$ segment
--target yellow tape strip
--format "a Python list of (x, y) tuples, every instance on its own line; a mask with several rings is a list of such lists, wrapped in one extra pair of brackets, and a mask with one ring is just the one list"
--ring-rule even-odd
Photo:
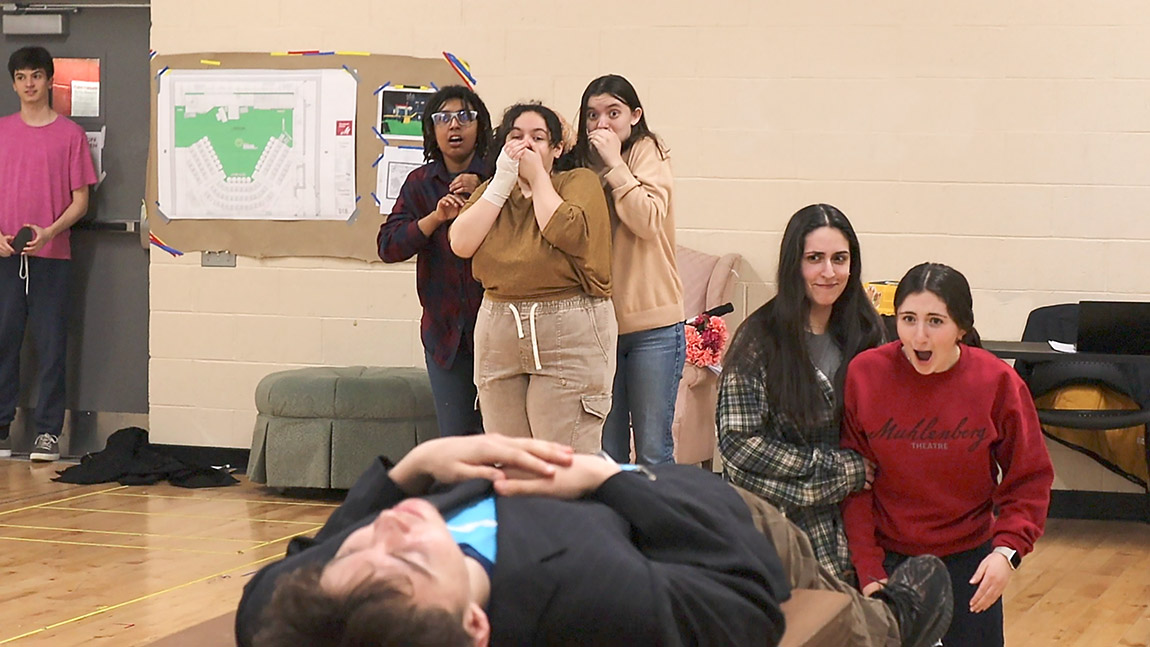
[(117, 548), (139, 550), (148, 550), (218, 555), (234, 555), (243, 551), (209, 551), (192, 549), (140, 546), (86, 542), (82, 542), (62, 540), (35, 539), (4, 536), (0, 535), (0, 541), (14, 541), (30, 543), (98, 547)]
[(65, 625), (117, 609), (205, 581), (239, 570), (248, 568), (281, 557), (277, 555), (257, 560), (224, 570), (217, 573), (159, 591), (141, 596), (121, 603), (101, 608), (85, 614), (59, 622), (6, 639), (0, 641), (0, 645), (5, 644)]
[(0, 524), (0, 528), (5, 528), (82, 533), (105, 534), (138, 537), (149, 537), (179, 539), (220, 541), (250, 543), (255, 540), (249, 539), (229, 538), (208, 536), (182, 535), (151, 533), (140, 533), (120, 531), (100, 530), (78, 528), (54, 527), (13, 524)]
[(4, 515), (43, 507), (97, 495), (115, 491), (126, 488), (127, 486), (116, 487), (94, 492), (92, 492), (62, 499), (53, 500), (42, 503), (0, 512), (0, 515)]
[(232, 502), (266, 504), (290, 506), (308, 506), (336, 508), (340, 504), (319, 503), (250, 499), (246, 499), (215, 497), (211, 498), (191, 496), (169, 495), (140, 494), (132, 493), (115, 493), (108, 496), (147, 498), (187, 500), (201, 502)]
[(86, 512), (96, 512), (114, 514), (125, 514), (160, 517), (166, 517), (192, 519), (208, 519), (218, 522), (231, 521), (265, 523), (275, 523), (295, 525), (315, 525), (315, 522), (249, 518), (224, 518), (217, 515), (196, 515), (130, 511), (120, 510), (95, 509), (65, 506), (55, 507), (46, 505), (37, 507), (41, 509)]
[(201, 58), (200, 63), (202, 64), (214, 66), (220, 66), (222, 62), (214, 60), (202, 59)]
[(264, 542), (238, 552), (245, 553), (256, 550), (281, 541), (289, 540), (295, 537), (308, 534), (317, 531), (323, 527), (322, 525), (318, 525), (311, 529), (303, 531), (274, 540)]

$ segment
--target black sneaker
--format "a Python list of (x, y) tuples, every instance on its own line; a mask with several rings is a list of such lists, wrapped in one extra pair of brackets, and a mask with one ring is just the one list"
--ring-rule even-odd
[(943, 562), (934, 555), (920, 555), (908, 559), (892, 572), (886, 584), (874, 597), (883, 601), (890, 607), (898, 623), (903, 647), (933, 647), (948, 630), (953, 614), (953, 596), (950, 577)]
[(37, 436), (34, 442), (30, 455), (30, 460), (35, 461), (56, 461), (60, 458), (58, 437), (50, 434), (45, 433)]
[(12, 453), (11, 448), (11, 441), (8, 426), (0, 426), (0, 446), (0, 458), (6, 458), (11, 457)]

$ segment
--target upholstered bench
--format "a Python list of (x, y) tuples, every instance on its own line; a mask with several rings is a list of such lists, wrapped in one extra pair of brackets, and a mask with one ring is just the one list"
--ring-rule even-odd
[(434, 404), (426, 369), (420, 368), (347, 367), (314, 367), (277, 372), (264, 377), (257, 387), (255, 397), (258, 412), (247, 473), (252, 481), (274, 487), (349, 488), (378, 455), (397, 461), (417, 444), (438, 435)]

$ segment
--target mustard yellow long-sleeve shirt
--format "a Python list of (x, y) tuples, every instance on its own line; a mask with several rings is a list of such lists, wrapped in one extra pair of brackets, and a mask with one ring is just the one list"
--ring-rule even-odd
[[(611, 223), (603, 189), (595, 173), (586, 168), (554, 173), (551, 177), (554, 188), (563, 201), (544, 229), (539, 229), (531, 199), (516, 185), (485, 238), (473, 256), (472, 267), (474, 277), (485, 287), (485, 296), (495, 301), (556, 300), (583, 294), (596, 297), (611, 297)], [(464, 210), (480, 198), (487, 186), (485, 182), (471, 196)]]

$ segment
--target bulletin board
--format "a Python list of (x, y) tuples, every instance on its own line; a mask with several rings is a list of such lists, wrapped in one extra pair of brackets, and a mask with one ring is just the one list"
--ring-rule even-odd
[[(150, 230), (167, 245), (181, 251), (226, 251), (250, 257), (314, 256), (378, 260), (376, 234), (384, 219), (372, 194), (376, 189), (376, 163), (384, 149), (384, 142), (373, 128), (379, 120), (378, 90), (382, 87), (397, 85), (440, 87), (461, 82), (459, 77), (445, 59), (352, 53), (312, 54), (278, 53), (197, 53), (154, 56), (151, 62), (151, 135), (145, 203)], [(157, 134), (159, 77), (170, 70), (239, 69), (342, 69), (358, 79), (355, 128), (355, 179), (357, 198), (355, 214), (346, 221), (304, 221), (166, 220), (159, 209)], [(389, 144), (412, 144), (387, 140)]]

